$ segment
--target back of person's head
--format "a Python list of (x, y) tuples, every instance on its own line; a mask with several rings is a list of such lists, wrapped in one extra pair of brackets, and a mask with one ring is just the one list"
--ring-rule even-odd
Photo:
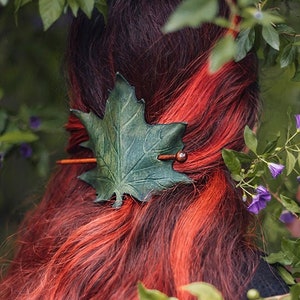
[[(0, 295), (9, 299), (137, 299), (137, 281), (143, 282), (146, 287), (160, 290), (168, 295), (188, 300), (190, 296), (181, 290), (180, 286), (196, 281), (205, 281), (213, 284), (220, 289), (226, 299), (239, 299), (244, 292), (257, 262), (257, 258), (249, 230), (250, 216), (223, 163), (221, 152), (224, 147), (239, 150), (244, 149), (243, 132), (245, 125), (255, 126), (258, 107), (257, 69), (255, 57), (251, 54), (239, 63), (231, 62), (212, 75), (208, 71), (208, 55), (215, 42), (229, 32), (225, 29), (207, 23), (197, 29), (184, 29), (174, 33), (163, 34), (161, 29), (180, 1), (114, 0), (109, 3), (108, 19), (106, 25), (101, 14), (95, 12), (90, 20), (82, 15), (75, 19), (71, 25), (67, 57), (69, 80), (69, 90), (72, 108), (93, 112), (102, 118), (109, 92), (114, 86), (116, 73), (120, 72), (135, 89), (137, 97), (145, 100), (147, 122), (151, 124), (165, 124), (175, 122), (184, 122), (188, 124), (183, 139), (188, 158), (184, 164), (174, 163), (174, 169), (187, 175), (193, 180), (193, 184), (180, 184), (152, 197), (147, 203), (140, 203), (127, 194), (120, 209), (112, 208), (112, 201), (95, 203), (95, 189), (78, 179), (79, 175), (94, 166), (81, 164), (59, 166), (51, 180), (41, 203), (26, 219), (21, 227), (17, 253), (6, 278), (0, 285)], [(91, 152), (79, 145), (89, 138), (86, 131), (76, 116), (71, 116), (67, 128), (71, 134), (67, 150), (73, 158), (92, 156)], [(228, 9), (222, 1), (219, 14), (227, 16)]]

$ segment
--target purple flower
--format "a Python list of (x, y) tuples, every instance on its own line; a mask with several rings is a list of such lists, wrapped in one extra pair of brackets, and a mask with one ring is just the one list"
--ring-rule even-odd
[(271, 200), (271, 196), (269, 192), (265, 187), (260, 185), (260, 186), (257, 187), (256, 191), (256, 195), (254, 196), (253, 197), (252, 203), (249, 205), (248, 210), (249, 211), (255, 214), (258, 214), (260, 211), (261, 210), (265, 208), (267, 204), (267, 202)]
[(35, 116), (31, 116), (29, 120), (29, 124), (31, 129), (36, 130), (41, 126), (41, 119), (39, 117)]
[(279, 218), (280, 221), (286, 224), (288, 224), (292, 223), (295, 219), (296, 217), (289, 211), (286, 210), (282, 211), (282, 212)]
[(261, 210), (265, 208), (267, 204), (265, 201), (255, 201), (253, 197), (253, 200), (251, 204), (249, 205), (248, 210), (250, 212), (255, 213), (253, 214), (258, 214)]
[(300, 176), (297, 176), (297, 182), (300, 183)]
[(22, 143), (20, 146), (20, 153), (24, 158), (28, 158), (31, 157), (32, 153), (33, 152), (31, 147), (30, 145), (26, 143)]
[(299, 130), (300, 132), (300, 114), (296, 114), (298, 115), (295, 115), (296, 121), (296, 126), (297, 130)]
[(275, 178), (280, 174), (281, 174), (283, 170), (285, 167), (284, 165), (273, 163), (268, 163), (268, 167), (271, 173), (273, 178)]

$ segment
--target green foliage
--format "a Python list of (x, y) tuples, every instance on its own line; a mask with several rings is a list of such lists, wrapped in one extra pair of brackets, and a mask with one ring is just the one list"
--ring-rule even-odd
[(257, 139), (255, 135), (251, 129), (247, 126), (246, 125), (244, 132), (244, 138), (246, 146), (253, 152), (256, 153), (257, 149), (257, 143), (258, 145)]
[(46, 30), (59, 18), (62, 13), (64, 8), (65, 0), (39, 0), (39, 10), (41, 17), (42, 18), (45, 30)]
[[(211, 53), (209, 63), (211, 72), (217, 72), (221, 66), (234, 58), (238, 61), (244, 58), (251, 49), (255, 49), (259, 53), (265, 52), (265, 59), (270, 61), (272, 56), (276, 58), (271, 60), (278, 63), (283, 68), (294, 64), (295, 70), (293, 80), (299, 80), (298, 57), (298, 51), (300, 34), (296, 34), (296, 30), (284, 23), (284, 18), (278, 10), (277, 1), (237, 1), (237, 3), (229, 2), (230, 13), (231, 19), (227, 20), (218, 16), (217, 1), (212, 1), (204, 0), (200, 1), (190, 0), (184, 0), (171, 15), (168, 21), (163, 28), (164, 32), (172, 32), (185, 27), (196, 27), (206, 22), (215, 24), (219, 26), (226, 27), (231, 30), (239, 33), (234, 42), (232, 34), (224, 37), (217, 41)], [(239, 16), (243, 18), (239, 24), (235, 24), (233, 16)], [(269, 51), (270, 46), (275, 52)]]
[[(204, 282), (195, 282), (193, 283), (192, 283), (182, 287), (182, 289), (188, 292), (192, 295), (196, 296), (198, 300), (223, 300), (223, 298), (221, 294), (214, 286)], [(147, 289), (140, 283), (138, 285), (138, 291), (139, 299), (142, 300), (178, 300), (177, 298), (173, 297), (169, 297), (166, 295), (157, 290), (153, 290)]]
[[(106, 20), (107, 6), (106, 0), (38, 0), (39, 12), (44, 26), (44, 30), (46, 30), (55, 22), (59, 19), (64, 12), (70, 9), (76, 18), (79, 8), (90, 18), (94, 7), (98, 9), (104, 16)], [(17, 14), (20, 8), (26, 4), (33, 1), (31, 0), (15, 0), (15, 13)], [(8, 4), (8, 0), (1, 0), (0, 3), (4, 6)]]
[(184, 0), (173, 13), (172, 13), (168, 22), (163, 29), (165, 33), (175, 31), (187, 26), (194, 27), (199, 27), (202, 23), (210, 21), (216, 17), (218, 9), (218, 5), (217, 0)]
[(181, 139), (185, 130), (186, 124), (180, 123), (175, 123), (164, 125), (150, 125), (145, 122), (144, 115), (144, 101), (138, 102), (134, 94), (134, 89), (118, 74), (114, 89), (113, 88), (107, 101), (105, 114), (103, 120), (91, 112), (85, 113), (74, 110), (73, 113), (80, 119), (87, 129), (90, 138), (86, 146), (92, 150), (97, 159), (97, 167), (81, 175), (80, 178), (94, 187), (97, 192), (96, 202), (111, 200), (112, 195), (116, 195), (115, 207), (121, 206), (123, 194), (128, 194), (141, 201), (147, 201), (152, 192), (158, 192), (179, 183), (191, 183), (190, 179), (184, 174), (179, 173), (173, 170), (171, 161), (162, 161), (157, 158), (159, 154), (175, 154), (184, 147)]
[(274, 296), (266, 298), (263, 298), (261, 297), (259, 292), (255, 289), (250, 289), (247, 293), (247, 299), (250, 300), (283, 300), (292, 300), (291, 296), (290, 294)]
[(196, 283), (192, 283), (183, 287), (183, 289), (189, 292), (198, 298), (198, 300), (223, 300), (223, 298), (221, 294), (215, 287), (210, 284), (203, 282), (194, 282)]
[(232, 35), (228, 35), (224, 37), (220, 39), (219, 39), (215, 46), (211, 52), (209, 58), (209, 71), (213, 73), (220, 69), (224, 64), (230, 61), (235, 57), (236, 53), (236, 45), (234, 39)]
[(281, 194), (280, 197), (280, 203), (289, 211), (296, 214), (300, 214), (300, 207), (298, 203), (295, 200), (291, 199), (288, 197)]
[(246, 55), (252, 48), (254, 44), (255, 38), (255, 32), (254, 28), (247, 28), (249, 29), (241, 30), (236, 40), (237, 48), (235, 55), (235, 57), (234, 57), (236, 61), (239, 61), (246, 56)]
[(169, 297), (161, 292), (157, 290), (154, 290), (146, 289), (142, 283), (138, 283), (138, 292), (139, 300), (174, 300), (178, 299), (173, 297)]
[[(29, 3), (23, 7), (16, 26), (14, 16), (14, 1), (10, 0), (4, 8), (0, 6), (0, 65), (1, 74), (0, 79), (0, 205), (0, 238), (1, 242), (0, 255), (4, 255), (4, 251), (11, 252), (17, 226), (24, 216), (24, 212), (30, 209), (34, 202), (39, 201), (45, 182), (54, 165), (55, 160), (61, 157), (66, 138), (63, 128), (67, 115), (65, 83), (61, 71), (61, 65), (66, 34), (66, 20), (62, 19), (46, 32), (43, 32), (41, 21), (37, 14), (38, 10), (34, 3)], [(31, 129), (30, 118), (35, 117), (41, 121), (39, 126)], [(22, 152), (24, 143), (30, 150), (26, 153)], [(15, 2), (21, 5), (24, 1)], [(5, 238), (11, 236), (9, 240)]]
[[(268, 142), (264, 148), (260, 146), (255, 134), (249, 127), (245, 128), (244, 135), (245, 143), (249, 150), (248, 153), (240, 153), (225, 148), (222, 152), (224, 161), (231, 174), (233, 179), (237, 182), (236, 186), (242, 190), (243, 194), (243, 200), (247, 202), (248, 208), (251, 212), (257, 213), (261, 210), (265, 208), (272, 195), (272, 202), (277, 202), (277, 209), (270, 204), (273, 208), (273, 216), (277, 210), (280, 217), (280, 212), (284, 210), (290, 212), (294, 217), (299, 219), (300, 213), (300, 206), (296, 200), (289, 197), (285, 186), (279, 184), (273, 185), (275, 178), (283, 177), (281, 182), (285, 182), (290, 179), (296, 181), (296, 175), (300, 174), (299, 166), (296, 164), (300, 151), (298, 144), (299, 136), (299, 120), (300, 116), (296, 114), (296, 126), (293, 124), (289, 124), (285, 139), (282, 145), (279, 139), (281, 134), (277, 134), (276, 138)], [(295, 240), (284, 238), (281, 244), (281, 250), (270, 254), (266, 259), (268, 263), (279, 263), (290, 266), (294, 272), (293, 276), (298, 277), (297, 271), (300, 267), (300, 240)], [(294, 277), (283, 268), (279, 268), (279, 272), (287, 284), (291, 285), (295, 284)]]

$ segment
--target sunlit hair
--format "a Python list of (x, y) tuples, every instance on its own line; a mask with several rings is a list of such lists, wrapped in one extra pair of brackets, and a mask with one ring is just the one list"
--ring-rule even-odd
[[(220, 289), (226, 299), (240, 299), (244, 293), (254, 271), (258, 258), (249, 229), (251, 218), (222, 161), (221, 151), (224, 147), (239, 150), (244, 149), (243, 130), (246, 125), (254, 126), (258, 112), (257, 66), (255, 57), (250, 54), (239, 63), (230, 62), (214, 74), (209, 74), (207, 58), (210, 50), (218, 38), (224, 36), (226, 29), (207, 24), (198, 29), (185, 29), (171, 34), (163, 35), (160, 29), (180, 1), (116, 0), (110, 3), (108, 22), (104, 24), (102, 16), (95, 12), (91, 20), (81, 15), (71, 25), (67, 59), (71, 107), (87, 111), (91, 110), (102, 117), (109, 91), (113, 88), (116, 72), (120, 72), (135, 88), (138, 98), (144, 98), (146, 105), (146, 119), (150, 123), (188, 122), (184, 138), (185, 148), (190, 158), (183, 164), (174, 163), (174, 168), (185, 173), (194, 180), (194, 184), (176, 186), (142, 204), (127, 196), (120, 210), (112, 208), (112, 202), (94, 204), (95, 190), (76, 177), (93, 165), (74, 165), (60, 166), (50, 181), (42, 202), (25, 220), (21, 226), (16, 255), (5, 279), (0, 286), (0, 299), (119, 299), (137, 299), (137, 282), (141, 280), (147, 288), (156, 289), (180, 299), (194, 299), (182, 290), (180, 286), (196, 281), (205, 281), (213, 284)], [(71, 116), (67, 125), (70, 136), (68, 151), (72, 157), (84, 157), (94, 155), (78, 145), (89, 137), (77, 118)], [(228, 11), (223, 1), (220, 5), (220, 15), (227, 15)]]

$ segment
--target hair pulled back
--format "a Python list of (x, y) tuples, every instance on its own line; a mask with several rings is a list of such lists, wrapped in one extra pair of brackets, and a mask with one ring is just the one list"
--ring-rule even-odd
[[(50, 181), (42, 202), (25, 220), (18, 241), (18, 251), (5, 280), (0, 285), (0, 296), (9, 299), (137, 299), (137, 282), (141, 280), (146, 287), (160, 290), (166, 294), (184, 299), (194, 298), (181, 290), (180, 286), (196, 281), (205, 281), (213, 284), (220, 289), (226, 299), (241, 299), (258, 260), (249, 230), (250, 217), (223, 164), (221, 152), (224, 147), (239, 150), (244, 149), (243, 130), (246, 125), (254, 126), (258, 112), (257, 64), (251, 53), (239, 63), (229, 62), (216, 73), (209, 74), (207, 60), (209, 52), (217, 39), (228, 33), (225, 29), (207, 23), (198, 29), (184, 29), (174, 33), (164, 35), (160, 30), (180, 1), (116, 0), (110, 2), (107, 25), (101, 15), (94, 11), (91, 21), (82, 15), (75, 19), (71, 25), (67, 57), (70, 96), (72, 108), (94, 112), (102, 118), (109, 92), (114, 86), (116, 72), (120, 72), (135, 89), (138, 98), (144, 98), (146, 105), (146, 119), (150, 123), (188, 122), (184, 138), (185, 148), (189, 155), (188, 161), (183, 164), (174, 163), (175, 169), (186, 174), (194, 180), (194, 184), (176, 186), (142, 204), (127, 196), (120, 209), (114, 209), (111, 202), (97, 204), (93, 202), (95, 193), (93, 189), (76, 177), (92, 167), (84, 165), (60, 166)], [(78, 145), (89, 138), (80, 121), (71, 115), (66, 129), (70, 132), (68, 151), (72, 157), (85, 157), (93, 154)], [(225, 16), (229, 13), (226, 5), (220, 1), (220, 14)]]

